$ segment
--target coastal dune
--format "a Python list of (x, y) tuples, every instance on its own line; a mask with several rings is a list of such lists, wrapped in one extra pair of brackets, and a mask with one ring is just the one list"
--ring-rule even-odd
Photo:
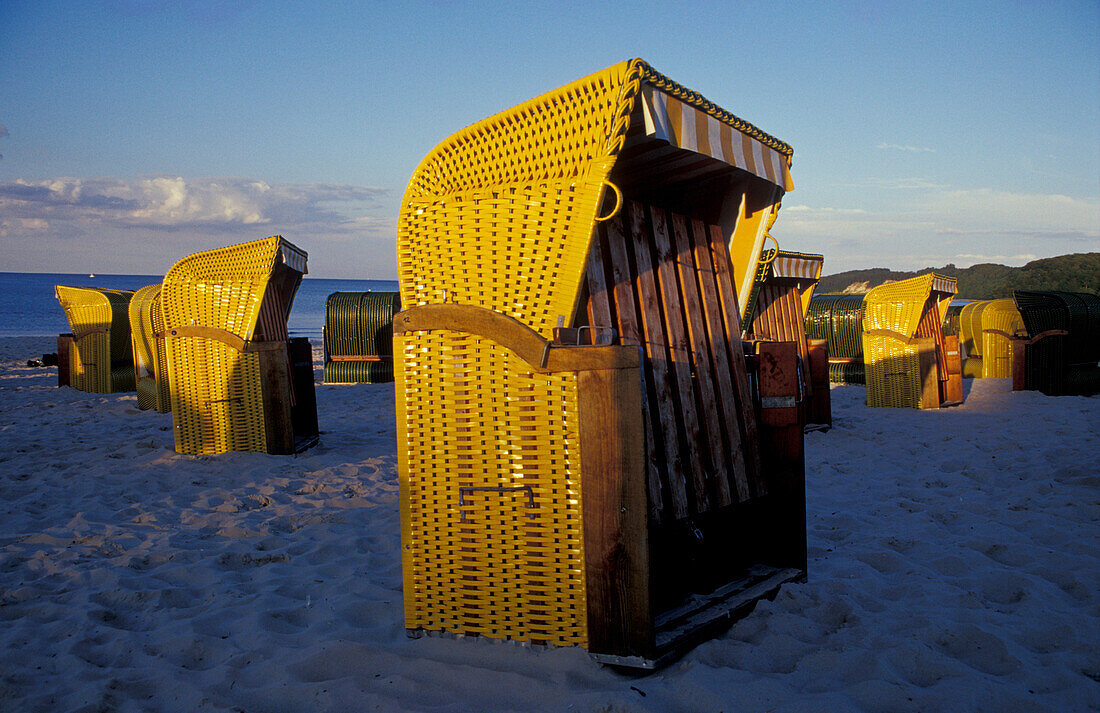
[(834, 428), (806, 435), (809, 580), (789, 586), (729, 629), (657, 672), (640, 677), (599, 666), (582, 651), (446, 636), (409, 639), (404, 631), (393, 384), (317, 386), (320, 445), (295, 457), (242, 453), (196, 457), (174, 453), (171, 415), (139, 410), (134, 394), (92, 394), (56, 386), (56, 369), (28, 367), (26, 361), (55, 349), (51, 338), (0, 338), (0, 711), (681, 711), (1100, 711), (1100, 397), (1047, 397), (1035, 392), (1012, 392), (1007, 379), (970, 380), (964, 405), (940, 410), (867, 409), (861, 386), (833, 387)]

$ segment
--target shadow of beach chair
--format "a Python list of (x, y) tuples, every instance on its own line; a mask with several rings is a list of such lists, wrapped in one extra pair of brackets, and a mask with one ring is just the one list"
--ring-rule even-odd
[(790, 147), (659, 74), (642, 61), (631, 59), (488, 118), (444, 140), (420, 162), (404, 194), (398, 225), (398, 261), (402, 311), (393, 320), (401, 492), (405, 621), (411, 635), (435, 631), (584, 647), (601, 662), (651, 667), (740, 615), (787, 582), (806, 576), (802, 415), (797, 406), (797, 344), (764, 342), (747, 361), (740, 332), (764, 235), (790, 182)]
[(342, 291), (330, 294), (326, 301), (324, 339), (324, 383), (380, 383), (393, 381), (392, 325), (394, 316), (400, 309), (400, 293), (389, 291), (365, 292)]
[(67, 347), (67, 374), (68, 384), (80, 390), (97, 393), (132, 392), (135, 388), (128, 305), (134, 293), (130, 291), (101, 288), (56, 285), (55, 294), (66, 315), (72, 334)]
[(161, 309), (164, 319), (163, 342), (166, 350), (176, 451), (191, 454), (213, 454), (234, 451), (257, 451), (279, 454), (294, 453), (313, 444), (317, 440), (316, 410), (311, 351), (307, 340), (288, 338), (287, 319), (306, 267), (307, 254), (280, 236), (194, 254), (176, 263), (166, 274), (161, 291)]
[(917, 277), (881, 285), (872, 289), (865, 295), (862, 339), (867, 388), (867, 406), (879, 407), (937, 408), (945, 404), (960, 401), (962, 397), (961, 373), (950, 367), (942, 327), (948, 305), (956, 292), (955, 278), (926, 273)]

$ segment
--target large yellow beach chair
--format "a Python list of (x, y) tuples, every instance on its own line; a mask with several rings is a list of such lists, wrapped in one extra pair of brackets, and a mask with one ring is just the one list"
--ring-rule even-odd
[(402, 311), (393, 319), (406, 626), (412, 635), (435, 631), (584, 647), (602, 661), (648, 667), (679, 650), (710, 625), (747, 612), (757, 600), (805, 573), (805, 500), (795, 343), (762, 343), (751, 375), (742, 348), (741, 323), (768, 225), (790, 183), (790, 147), (653, 70), (642, 60), (628, 60), (463, 129), (440, 144), (417, 167), (403, 197), (396, 236)]
[(133, 391), (135, 387), (128, 307), (133, 291), (56, 285), (55, 293), (67, 317), (72, 333), (67, 362), (68, 384), (83, 391), (101, 393)]
[(937, 408), (947, 402), (957, 400), (951, 394), (961, 394), (961, 386), (956, 387), (954, 370), (949, 368), (942, 327), (948, 305), (956, 292), (956, 279), (933, 274), (926, 274), (914, 278), (885, 284), (872, 289), (865, 295), (862, 339), (867, 388), (867, 406), (886, 406), (920, 408)]
[(1013, 300), (1008, 298), (975, 302), (963, 307), (959, 320), (961, 340), (967, 353), (964, 374), (981, 378), (1010, 378), (1012, 374), (1012, 340), (1026, 331), (1022, 317)]
[(806, 329), (806, 316), (814, 290), (821, 275), (824, 259), (822, 255), (800, 253), (769, 248), (762, 253), (749, 314), (751, 328), (746, 329), (749, 338), (774, 341), (790, 341), (796, 343), (802, 364), (804, 390), (802, 400), (808, 426), (827, 426), (831, 424), (828, 343), (826, 339), (808, 339)]
[(156, 283), (142, 288), (136, 291), (129, 305), (135, 380), (139, 408), (144, 410), (153, 409), (162, 413), (170, 412), (170, 395), (168, 385), (167, 356), (163, 344), (163, 337), (158, 338), (158, 333), (164, 332), (163, 317), (160, 307), (161, 283)]
[(181, 453), (213, 454), (231, 451), (260, 451), (278, 454), (293, 453), (317, 441), (316, 406), (308, 340), (288, 340), (287, 319), (297, 290), (306, 271), (307, 254), (280, 236), (194, 254), (176, 263), (165, 276), (161, 297), (176, 450)]

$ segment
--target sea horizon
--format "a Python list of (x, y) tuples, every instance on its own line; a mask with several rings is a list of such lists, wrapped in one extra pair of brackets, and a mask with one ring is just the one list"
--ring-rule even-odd
[[(0, 271), (0, 337), (27, 337), (56, 336), (70, 331), (66, 317), (54, 293), (54, 286), (61, 285), (133, 290), (163, 281), (163, 275), (126, 274), (27, 272)], [(312, 277), (306, 274), (296, 295), (288, 321), (288, 329), (293, 336), (305, 336), (315, 342), (321, 339), (323, 329), (325, 302), (331, 293), (339, 291), (397, 291), (397, 280), (378, 280)]]

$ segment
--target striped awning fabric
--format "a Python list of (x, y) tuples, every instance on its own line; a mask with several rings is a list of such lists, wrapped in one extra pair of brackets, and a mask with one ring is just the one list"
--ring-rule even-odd
[(780, 251), (777, 256), (771, 264), (771, 277), (780, 277), (816, 280), (820, 277), (824, 259), (822, 255), (814, 255)]
[(935, 275), (933, 280), (932, 289), (934, 291), (953, 295), (957, 293), (957, 280), (953, 278)]
[(652, 86), (646, 85), (641, 88), (646, 129), (647, 134), (667, 141), (672, 145), (706, 155), (752, 173), (773, 183), (788, 191), (794, 188), (785, 156), (779, 152), (710, 115)]
[(280, 239), (280, 250), (283, 263), (290, 268), (302, 274), (307, 274), (307, 264), (308, 254), (285, 239)]

